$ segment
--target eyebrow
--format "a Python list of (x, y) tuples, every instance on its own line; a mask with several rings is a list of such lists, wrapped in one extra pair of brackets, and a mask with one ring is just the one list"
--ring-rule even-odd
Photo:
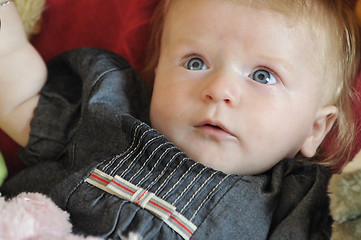
[(189, 38), (182, 38), (182, 39), (175, 41), (169, 42), (173, 46), (169, 47), (168, 48), (168, 52), (172, 54), (180, 52), (185, 50), (189, 51), (194, 52), (200, 51), (207, 43), (208, 42), (199, 41), (197, 38), (196, 40)]
[(287, 87), (292, 76), (291, 72), (295, 72), (295, 65), (284, 59), (276, 56), (272, 56), (260, 55), (260, 57), (265, 60), (263, 61), (266, 63), (271, 63), (262, 65), (269, 68), (274, 71), (274, 75), (275, 73), (279, 78), (284, 86)]
[(280, 57), (265, 55), (260, 55), (260, 59), (261, 58), (265, 60), (265, 62), (269, 62), (271, 63), (270, 65), (271, 69), (273, 67), (277, 67), (277, 72), (280, 71), (281, 71), (281, 75), (288, 70), (292, 70), (292, 72), (295, 68), (293, 64)]

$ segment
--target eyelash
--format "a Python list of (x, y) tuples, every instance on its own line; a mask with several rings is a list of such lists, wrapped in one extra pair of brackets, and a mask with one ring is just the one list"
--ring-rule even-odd
[(268, 71), (278, 77), (279, 77), (277, 73), (270, 67), (266, 65), (260, 65), (258, 66), (254, 69), (259, 70), (264, 70)]
[(203, 57), (199, 54), (192, 53), (190, 54), (185, 55), (182, 59), (182, 65), (185, 66), (186, 66), (186, 65), (190, 60), (194, 58), (198, 58), (201, 59), (208, 67), (208, 62), (206, 61), (204, 57)]

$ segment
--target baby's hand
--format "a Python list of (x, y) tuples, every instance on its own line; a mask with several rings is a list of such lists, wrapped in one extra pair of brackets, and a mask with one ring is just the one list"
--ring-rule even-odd
[(351, 162), (347, 164), (345, 168), (344, 168), (342, 172), (345, 173), (355, 171), (361, 169), (361, 149)]
[(1, 22), (0, 37), (0, 128), (19, 144), (23, 146), (27, 143), (30, 131), (30, 121), (33, 116), (33, 112), (37, 104), (39, 97), (39, 93), (46, 80), (47, 72), (44, 61), (36, 50), (27, 39), (24, 30), (21, 19), (13, 2), (11, 1), (7, 4), (0, 4), (0, 18)]
[(18, 13), (14, 3), (10, 2), (9, 3), (0, 7), (0, 19), (1, 23), (0, 30), (0, 57), (5, 55), (6, 56), (9, 52), (13, 52), (20, 48), (24, 47), (28, 43), (21, 19)]

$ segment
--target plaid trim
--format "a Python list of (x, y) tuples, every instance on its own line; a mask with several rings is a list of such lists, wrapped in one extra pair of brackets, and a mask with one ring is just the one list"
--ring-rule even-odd
[(94, 186), (120, 198), (131, 202), (150, 212), (162, 220), (170, 227), (182, 237), (187, 240), (193, 235), (197, 228), (193, 223), (186, 218), (180, 213), (176, 211), (176, 207), (155, 195), (155, 194), (137, 186), (119, 176), (112, 177), (96, 168), (85, 181)]
[(187, 219), (184, 216), (177, 212), (173, 212), (175, 213), (166, 220), (165, 221), (167, 224), (169, 226), (179, 234), (185, 239), (190, 239), (196, 230), (198, 228)]
[[(112, 177), (107, 174), (102, 172), (97, 169), (95, 169), (85, 181), (89, 183), (94, 186), (95, 186), (103, 190), (108, 192), (109, 190), (107, 187), (108, 184), (112, 181)], [(109, 193), (113, 194), (112, 192)]]

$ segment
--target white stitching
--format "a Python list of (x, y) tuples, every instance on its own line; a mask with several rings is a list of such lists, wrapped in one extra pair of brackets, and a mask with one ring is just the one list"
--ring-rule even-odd
[(173, 205), (175, 205), (178, 201), (193, 184), (194, 183), (196, 179), (198, 179), (201, 174), (207, 169), (205, 168), (203, 168), (192, 180), (183, 191), (178, 197), (172, 204)]
[[(173, 155), (172, 159), (169, 161), (168, 162), (163, 170), (153, 182), (148, 186), (148, 190), (163, 176), (165, 172), (168, 168), (169, 166), (179, 154), (182, 154), (182, 152), (178, 152), (174, 155)], [(161, 188), (165, 185), (166, 181), (163, 181), (163, 182), (158, 188), (155, 192), (158, 193)], [(179, 168), (179, 167), (184, 160), (186, 158), (183, 158), (183, 159), (180, 163), (176, 169)], [(166, 180), (169, 179), (172, 174), (171, 173), (167, 178)], [(173, 169), (173, 171), (172, 173), (175, 171)]]
[(140, 138), (139, 138), (137, 146), (133, 147), (132, 151), (127, 154), (123, 159), (123, 160), (118, 163), (112, 170), (110, 174), (111, 175), (115, 174), (114, 173), (120, 166), (124, 161), (124, 160), (129, 158), (129, 156), (133, 154), (139, 147), (141, 144), (141, 142), (145, 135), (149, 132), (154, 131), (153, 129), (148, 129), (148, 130), (144, 132)]
[[(154, 170), (158, 165), (163, 158), (166, 153), (171, 150), (177, 148), (174, 146), (171, 147), (166, 149), (163, 153), (158, 159), (157, 161), (149, 172), (139, 181), (138, 186), (142, 184), (145, 179), (149, 177), (149, 176)], [(149, 190), (150, 188), (148, 187), (147, 189)]]
[(205, 203), (215, 191), (225, 180), (226, 179), (230, 176), (228, 175), (224, 177), (212, 190), (202, 202), (191, 218), (190, 221), (193, 221), (194, 217), (197, 215), (200, 210), (205, 204)]
[(163, 197), (163, 199), (166, 199), (169, 193), (181, 182), (190, 171), (193, 167), (199, 164), (200, 163), (195, 162), (181, 177), (176, 183), (176, 185), (175, 183), (171, 189), (169, 189), (169, 190)]
[(212, 175), (207, 178), (207, 179), (201, 186), (192, 196), (185, 206), (184, 206), (180, 212), (181, 214), (185, 209), (191, 202), (195, 197), (204, 187), (216, 173), (217, 173), (219, 172), (214, 172)]
[(133, 147), (135, 143), (137, 133), (136, 135), (136, 133), (140, 127), (144, 125), (144, 123), (142, 123), (138, 125), (134, 131), (133, 135), (133, 139), (131, 144), (129, 148), (124, 152), (121, 154), (117, 155), (102, 168), (102, 171), (106, 172), (105, 171), (111, 164), (113, 164), (113, 162), (123, 155), (127, 153), (132, 147), (133, 149)]
[[(148, 157), (141, 167), (129, 180), (131, 182), (141, 173), (147, 164), (158, 150), (165, 145), (171, 144), (169, 142), (165, 142), (160, 145), (155, 149), (152, 152)], [(154, 168), (154, 166), (151, 171), (147, 174), (150, 174)], [(161, 160), (159, 159), (158, 159), (157, 163)], [(166, 153), (164, 152), (161, 157)], [(139, 186), (139, 182), (137, 185)], [(140, 154), (143, 152), (139, 153)]]
[(145, 148), (148, 147), (149, 144), (157, 139), (162, 138), (160, 137), (164, 137), (161, 135), (159, 135), (151, 139), (145, 144), (141, 150), (133, 159), (133, 160), (128, 166), (126, 170), (122, 172), (121, 177), (124, 177), (133, 165), (137, 160), (140, 155), (143, 154)]
[[(189, 159), (190, 158), (184, 157), (179, 163), (175, 169), (173, 169), (173, 170), (163, 182), (159, 188), (157, 189), (155, 193), (156, 193), (157, 195), (160, 190), (173, 175), (180, 167), (185, 161)], [(163, 199), (165, 199), (165, 196), (163, 196)], [(167, 191), (166, 195), (168, 193)]]

